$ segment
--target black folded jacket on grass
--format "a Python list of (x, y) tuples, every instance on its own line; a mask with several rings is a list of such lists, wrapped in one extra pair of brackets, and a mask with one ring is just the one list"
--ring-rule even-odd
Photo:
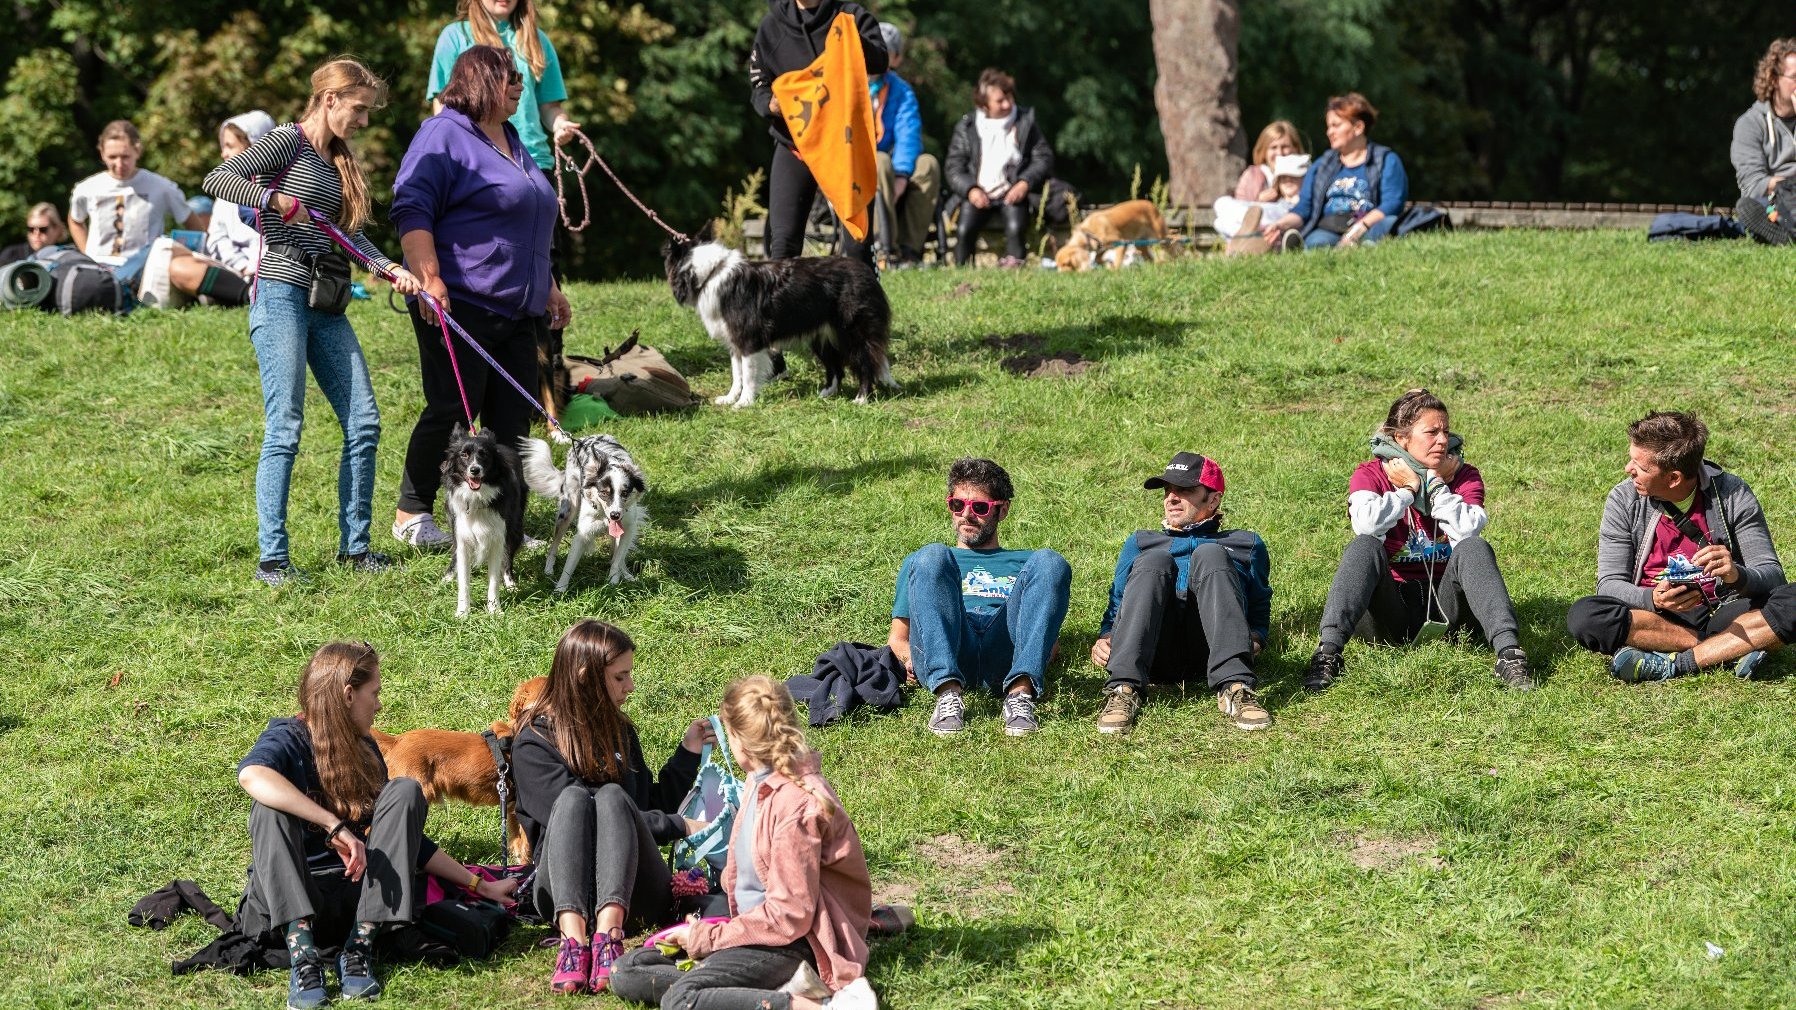
[(863, 702), (885, 712), (901, 706), (901, 689), (905, 675), (903, 666), (888, 646), (874, 647), (863, 643), (842, 641), (818, 658), (812, 674), (792, 677), (786, 683), (794, 700), (807, 705), (810, 726), (816, 727), (828, 725), (844, 717)]

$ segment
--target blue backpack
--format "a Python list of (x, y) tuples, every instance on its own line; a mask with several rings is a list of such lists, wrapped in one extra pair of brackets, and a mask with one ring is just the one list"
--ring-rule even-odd
[(713, 884), (717, 883), (727, 862), (734, 818), (740, 806), (744, 782), (730, 758), (724, 728), (718, 716), (714, 715), (709, 718), (717, 742), (705, 744), (700, 756), (700, 767), (693, 786), (682, 803), (679, 812), (683, 817), (706, 823), (706, 827), (698, 833), (675, 842), (672, 851), (675, 872), (698, 868)]

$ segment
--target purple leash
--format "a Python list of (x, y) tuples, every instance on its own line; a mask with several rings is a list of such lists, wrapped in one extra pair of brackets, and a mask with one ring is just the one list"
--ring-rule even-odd
[[(546, 419), (552, 439), (565, 443), (573, 441), (558, 422), (530, 392), (497, 363), (493, 356), (459, 325), (434, 296), (420, 289), (418, 295), (437, 316), (440, 325), (445, 326), (445, 343), (448, 344), (447, 332), (452, 330), (487, 363), (490, 368), (501, 377)], [(307, 210), (312, 219), (332, 240), (366, 268), (390, 282), (393, 278), (392, 273), (376, 264), (358, 249), (338, 227), (320, 212), (308, 206)], [(464, 411), (468, 410), (468, 402), (463, 388)], [(452, 363), (454, 358), (452, 345), (450, 351)], [(459, 368), (456, 378), (460, 386)], [(473, 422), (469, 411), (470, 427)]]

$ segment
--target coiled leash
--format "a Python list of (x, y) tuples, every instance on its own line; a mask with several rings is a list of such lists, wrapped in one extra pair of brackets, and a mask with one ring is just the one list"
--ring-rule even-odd
[[(561, 141), (554, 147), (557, 192), (563, 223), (570, 232), (579, 232), (590, 223), (590, 203), (583, 179), (594, 164), (598, 165), (625, 196), (653, 222), (673, 237), (682, 241), (690, 241), (689, 237), (671, 227), (655, 212), (634, 195), (598, 153), (590, 140), (578, 128), (569, 131), (569, 135), (585, 146), (587, 154), (585, 164), (581, 166), (572, 155), (562, 150)], [(561, 169), (564, 164), (575, 175), (584, 208), (583, 221), (577, 226), (573, 224), (567, 210), (564, 194)]]
[[(457, 323), (437, 298), (428, 292), (420, 290), (418, 296), (435, 314), (451, 359), (452, 367), (468, 419), (470, 430), (474, 428), (473, 417), (450, 336), (451, 330), (479, 355), (495, 373), (502, 378), (546, 420), (551, 438), (561, 443), (569, 443), (573, 440), (543, 405), (498, 363), (493, 356)], [(389, 282), (393, 280), (393, 272), (379, 266), (361, 252), (335, 224), (317, 210), (307, 206), (307, 211), (314, 222), (335, 243), (366, 268)]]

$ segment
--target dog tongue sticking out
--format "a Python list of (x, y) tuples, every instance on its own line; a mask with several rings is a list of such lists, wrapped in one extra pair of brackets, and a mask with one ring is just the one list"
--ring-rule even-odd
[(477, 491), (482, 487), (480, 479), (472, 477), (468, 477), (466, 480), (466, 484), (469, 489)]
[(615, 540), (621, 538), (624, 532), (623, 528), (619, 520), (613, 518), (608, 520), (608, 535)]

